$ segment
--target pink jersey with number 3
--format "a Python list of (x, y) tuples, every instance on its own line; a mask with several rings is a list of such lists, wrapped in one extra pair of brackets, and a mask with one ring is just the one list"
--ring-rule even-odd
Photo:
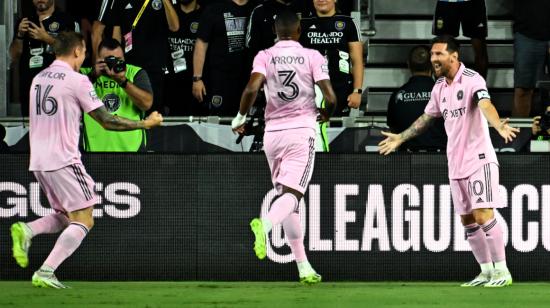
[(31, 153), (29, 171), (49, 171), (56, 170), (75, 163), (81, 163), (80, 153), (78, 148), (82, 111), (87, 113), (100, 107), (104, 104), (99, 100), (93, 87), (87, 76), (76, 72), (65, 62), (56, 60), (47, 68), (37, 74), (32, 83), (30, 90), (30, 106), (29, 110), (30, 120), (30, 143)]
[(496, 155), (490, 138), (487, 120), (483, 115), (477, 104), (481, 99), (490, 99), (485, 81), (477, 72), (467, 69), (462, 63), (453, 81), (449, 86), (444, 77), (438, 79), (432, 91), (430, 100), (425, 109), (426, 114), (437, 117), (443, 117), (445, 122), (445, 128), (448, 138), (447, 151), (449, 174), (449, 179), (464, 179), (475, 173), (480, 168), (489, 163), (498, 163)]
[(318, 51), (302, 47), (297, 41), (285, 40), (276, 43), (273, 47), (259, 52), (254, 60), (252, 73), (259, 73), (264, 75), (266, 79), (264, 87), (267, 101), (265, 113), (266, 131), (273, 131), (297, 128), (316, 128), (317, 110), (315, 103), (315, 94), (314, 83), (323, 80), (329, 80), (327, 61)]

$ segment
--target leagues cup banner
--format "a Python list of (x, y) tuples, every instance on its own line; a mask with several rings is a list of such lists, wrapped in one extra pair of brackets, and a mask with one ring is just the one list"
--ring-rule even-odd
[[(262, 261), (257, 260), (252, 249), (253, 238), (248, 225), (251, 219), (267, 212), (275, 196), (266, 160), (262, 154), (212, 154), (190, 155), (144, 154), (95, 154), (82, 157), (86, 168), (95, 181), (100, 202), (94, 209), (95, 225), (79, 249), (58, 270), (59, 279), (67, 280), (297, 280), (297, 272), (281, 227), (276, 227), (270, 235), (268, 257)], [(317, 155), (313, 177), (307, 192), (299, 207), (309, 260), (326, 281), (441, 280), (463, 281), (473, 277), (479, 269), (464, 237), (464, 231), (453, 209), (447, 175), (447, 162), (444, 155), (434, 154), (393, 155), (384, 157), (372, 154)], [(550, 155), (500, 155), (500, 195), (507, 207), (498, 211), (497, 217), (504, 228), (509, 268), (517, 281), (550, 280), (550, 196)], [(54, 245), (56, 235), (40, 235), (32, 240), (29, 268), (19, 269), (11, 257), (10, 225), (17, 220), (29, 221), (52, 212), (32, 173), (27, 172), (28, 155), (0, 155), (0, 280), (29, 279)]]

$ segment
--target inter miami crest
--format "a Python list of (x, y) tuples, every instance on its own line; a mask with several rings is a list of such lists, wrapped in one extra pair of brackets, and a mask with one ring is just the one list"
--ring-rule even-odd
[(153, 0), (152, 3), (152, 5), (153, 9), (158, 11), (159, 10), (163, 8), (162, 1), (160, 0)]
[(463, 91), (461, 90), (459, 90), (457, 94), (457, 100), (462, 100), (463, 98)]
[(116, 112), (120, 107), (120, 98), (116, 95), (111, 93), (104, 96), (103, 101), (103, 103), (107, 110), (111, 113)]

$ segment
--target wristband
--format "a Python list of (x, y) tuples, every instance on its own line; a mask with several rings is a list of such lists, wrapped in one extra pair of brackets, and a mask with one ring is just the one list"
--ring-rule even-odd
[(237, 115), (232, 121), (232, 123), (231, 125), (233, 129), (235, 129), (241, 126), (245, 123), (246, 119), (246, 113), (245, 115), (241, 115), (239, 111)]

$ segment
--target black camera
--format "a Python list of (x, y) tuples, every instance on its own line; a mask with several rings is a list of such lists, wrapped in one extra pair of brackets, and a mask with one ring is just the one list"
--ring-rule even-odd
[(107, 65), (109, 69), (113, 70), (115, 73), (119, 73), (125, 71), (126, 69), (126, 64), (125, 60), (118, 58), (114, 56), (109, 56), (105, 58), (103, 62)]
[(541, 116), (540, 123), (540, 127), (542, 131), (543, 134), (547, 134), (548, 130), (550, 130), (550, 111), (548, 110), (546, 110)]

